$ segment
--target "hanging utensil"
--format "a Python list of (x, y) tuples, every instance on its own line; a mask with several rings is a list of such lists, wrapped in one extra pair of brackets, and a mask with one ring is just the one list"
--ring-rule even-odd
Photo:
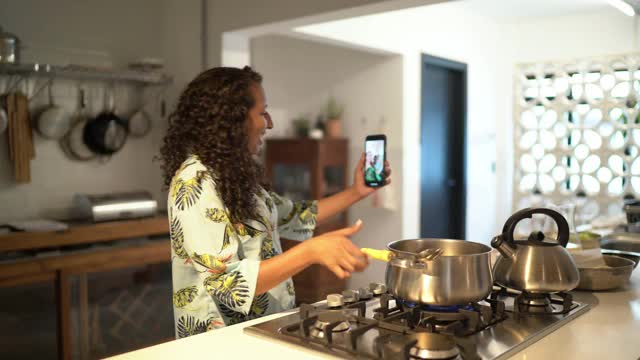
[(37, 126), (38, 132), (45, 138), (53, 140), (59, 140), (67, 134), (72, 125), (72, 119), (67, 111), (63, 107), (56, 105), (53, 96), (53, 79), (48, 84), (48, 90), (49, 106), (38, 116)]
[(14, 165), (14, 177), (17, 183), (27, 183), (31, 181), (30, 163), (31, 159), (35, 156), (28, 107), (28, 99), (23, 93), (9, 93), (6, 100), (7, 108), (10, 151), (10, 156)]
[(107, 110), (103, 112), (93, 119), (88, 121), (84, 129), (83, 138), (86, 145), (95, 153), (101, 155), (112, 155), (121, 149), (124, 145), (127, 139), (128, 134), (126, 121), (115, 114), (115, 103), (113, 93), (113, 88), (108, 93), (108, 105)]
[(86, 101), (85, 90), (81, 88), (79, 89), (80, 103), (80, 107), (74, 119), (74, 122), (69, 133), (59, 142), (64, 152), (68, 154), (71, 159), (79, 161), (88, 161), (94, 159), (97, 155), (84, 143), (84, 130), (86, 125), (90, 118), (86, 106), (87, 105)]
[[(151, 117), (144, 109), (149, 103), (158, 99), (163, 95), (167, 88), (167, 86), (163, 86), (156, 95), (149, 99), (143, 102), (138, 108), (130, 117), (127, 123), (128, 130), (130, 135), (137, 138), (144, 137), (151, 131), (152, 127), (152, 122)], [(161, 111), (162, 114), (162, 108)]]
[(8, 118), (6, 110), (6, 95), (2, 94), (1, 96), (0, 94), (0, 134), (1, 134), (7, 129), (8, 123)]

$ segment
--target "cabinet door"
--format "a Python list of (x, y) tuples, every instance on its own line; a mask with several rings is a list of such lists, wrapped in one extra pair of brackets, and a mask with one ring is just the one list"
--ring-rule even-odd
[(52, 279), (52, 281), (42, 282), (0, 288), (0, 351), (2, 359), (57, 359), (57, 323), (55, 283)]
[(273, 189), (279, 194), (295, 201), (300, 200), (308, 200), (312, 198), (311, 183), (311, 170), (309, 166), (305, 164), (288, 164), (278, 163), (273, 165), (271, 178)]
[(114, 270), (70, 275), (71, 323), (72, 359), (97, 359), (134, 350), (174, 339), (172, 299), (171, 264), (159, 264), (138, 266)]

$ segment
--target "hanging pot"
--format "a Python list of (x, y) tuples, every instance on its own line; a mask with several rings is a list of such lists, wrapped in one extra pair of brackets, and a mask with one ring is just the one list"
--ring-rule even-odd
[(84, 142), (91, 151), (97, 154), (104, 155), (112, 155), (121, 149), (126, 142), (128, 133), (127, 128), (127, 121), (121, 118), (115, 114), (115, 107), (112, 90), (109, 93), (107, 110), (103, 112), (91, 120), (89, 120), (84, 128), (83, 136)]
[(45, 110), (41, 112), (38, 118), (37, 125), (38, 132), (45, 138), (55, 140), (59, 140), (67, 134), (72, 125), (72, 119), (64, 108), (55, 104), (52, 91), (53, 81), (49, 81), (48, 88), (49, 105)]
[(86, 106), (85, 89), (79, 89), (80, 101), (80, 108), (74, 118), (72, 127), (68, 134), (60, 140), (60, 144), (63, 150), (72, 160), (83, 161), (88, 161), (94, 159), (97, 155), (84, 143), (84, 129), (90, 118), (87, 111)]

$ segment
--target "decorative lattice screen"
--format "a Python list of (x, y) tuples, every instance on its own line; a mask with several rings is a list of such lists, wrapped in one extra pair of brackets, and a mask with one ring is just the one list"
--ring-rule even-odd
[(640, 147), (640, 53), (602, 58), (593, 58), (574, 61), (527, 64), (517, 65), (515, 78), (514, 129), (515, 163), (514, 205), (518, 208), (527, 207), (533, 199), (532, 194), (540, 194), (546, 199), (558, 203), (570, 200), (579, 203), (577, 218), (579, 222), (587, 221), (601, 214), (614, 214), (622, 211), (623, 197), (633, 196), (640, 199), (640, 160), (638, 156)]

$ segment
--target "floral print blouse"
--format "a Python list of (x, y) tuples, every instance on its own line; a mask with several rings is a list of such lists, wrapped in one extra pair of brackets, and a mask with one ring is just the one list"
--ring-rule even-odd
[(227, 210), (218, 194), (212, 175), (196, 156), (190, 156), (173, 177), (168, 198), (168, 206), (172, 251), (173, 301), (176, 338), (181, 338), (293, 308), (295, 301), (293, 282), (289, 279), (263, 294), (254, 296), (260, 262), (282, 253), (279, 236), (295, 240), (304, 240), (311, 236), (316, 224), (317, 202), (313, 201), (293, 202), (274, 193), (263, 190), (257, 201), (259, 217), (243, 223), (231, 224)]

